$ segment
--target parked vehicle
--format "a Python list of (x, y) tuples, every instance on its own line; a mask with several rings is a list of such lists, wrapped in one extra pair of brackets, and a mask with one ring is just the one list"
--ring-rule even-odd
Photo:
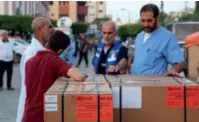
[(17, 59), (17, 63), (19, 63), (21, 59), (21, 57), (23, 53), (29, 44), (30, 43), (28, 43), (25, 41), (21, 39), (9, 39), (12, 44), (13, 42), (15, 52), (16, 52)]

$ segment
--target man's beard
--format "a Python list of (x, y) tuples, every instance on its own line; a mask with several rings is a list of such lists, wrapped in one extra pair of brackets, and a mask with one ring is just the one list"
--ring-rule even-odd
[(144, 27), (143, 30), (148, 33), (150, 33), (154, 31), (155, 29), (156, 31), (157, 26), (157, 22), (155, 22), (154, 27)]
[(114, 42), (114, 40), (111, 40), (107, 41), (103, 39), (102, 41), (106, 44), (110, 44)]

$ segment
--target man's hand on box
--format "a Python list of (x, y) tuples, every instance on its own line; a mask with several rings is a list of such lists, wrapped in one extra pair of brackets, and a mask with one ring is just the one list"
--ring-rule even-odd
[(106, 71), (111, 72), (116, 72), (120, 71), (120, 66), (118, 65), (114, 66), (109, 66), (108, 70)]
[(180, 74), (176, 71), (173, 69), (171, 69), (164, 75), (169, 76), (173, 76), (180, 77)]
[(67, 74), (67, 75), (75, 80), (75, 81), (80, 82), (84, 81), (88, 76), (84, 73), (80, 72), (75, 68), (71, 68), (71, 70), (70, 68)]

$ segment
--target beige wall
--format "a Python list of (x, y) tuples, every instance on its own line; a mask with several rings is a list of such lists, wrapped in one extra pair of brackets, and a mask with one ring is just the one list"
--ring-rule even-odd
[[(49, 14), (50, 18), (56, 20), (60, 19), (59, 18), (59, 1), (53, 1), (53, 5), (50, 5), (49, 8), (49, 12), (50, 10)], [(53, 17), (52, 15), (53, 13)]]
[(0, 1), (0, 15), (3, 14), (4, 14), (4, 1)]
[(77, 20), (77, 2), (75, 1), (69, 1), (69, 18), (73, 21), (71, 22), (76, 22)]
[[(106, 1), (99, 1), (95, 2), (88, 2), (88, 11), (87, 22), (91, 23), (92, 22), (98, 17), (99, 18), (101, 18), (105, 16), (106, 14)], [(103, 4), (100, 4), (100, 2), (103, 2)], [(102, 12), (99, 12), (99, 10), (102, 10)]]

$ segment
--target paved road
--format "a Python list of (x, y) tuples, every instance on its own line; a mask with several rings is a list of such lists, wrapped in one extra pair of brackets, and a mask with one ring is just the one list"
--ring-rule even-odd
[[(0, 122), (14, 122), (16, 121), (16, 117), (18, 105), (18, 101), (20, 92), (21, 82), (21, 77), (20, 72), (19, 65), (15, 65), (14, 68), (12, 83), (14, 88), (16, 88), (16, 90), (14, 91), (7, 91), (5, 87), (6, 85), (5, 79), (6, 81), (6, 76), (5, 74), (4, 81), (4, 91), (1, 91), (0, 94)], [(80, 68), (81, 71), (87, 73), (93, 73), (92, 70), (91, 60), (93, 56), (93, 53), (89, 53), (89, 67), (87, 68), (85, 68), (85, 64), (83, 59), (82, 63), (79, 68)]]

